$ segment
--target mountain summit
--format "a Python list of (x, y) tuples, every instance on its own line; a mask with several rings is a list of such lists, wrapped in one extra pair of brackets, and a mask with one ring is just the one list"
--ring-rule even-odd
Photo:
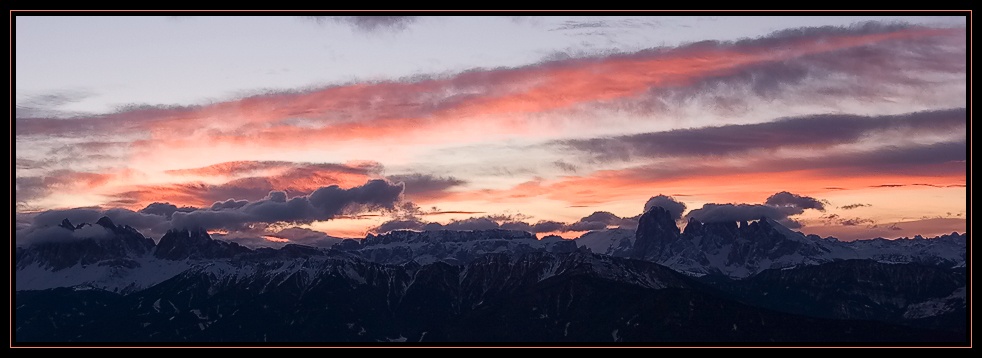
[(959, 245), (958, 234), (936, 241), (936, 245), (927, 245), (932, 239), (882, 240), (866, 240), (846, 242), (803, 235), (766, 216), (751, 222), (702, 222), (690, 218), (683, 231), (679, 229), (668, 210), (660, 207), (652, 207), (639, 218), (639, 224), (632, 243), (624, 238), (606, 241), (609, 248), (604, 246), (602, 230), (583, 235), (580, 246), (590, 247), (592, 251), (656, 262), (693, 276), (720, 275), (736, 278), (744, 278), (765, 270), (817, 264), (849, 259), (871, 259), (883, 262), (911, 262), (951, 267), (965, 264), (964, 238)]

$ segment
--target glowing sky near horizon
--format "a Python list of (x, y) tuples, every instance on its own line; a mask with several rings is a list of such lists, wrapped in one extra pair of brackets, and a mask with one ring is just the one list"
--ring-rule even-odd
[(391, 225), (439, 224), (462, 228), (482, 222), (539, 224), (539, 235), (558, 234), (571, 239), (582, 233), (574, 223), (600, 210), (626, 219), (640, 214), (648, 198), (663, 194), (685, 204), (687, 214), (709, 203), (763, 205), (773, 194), (785, 191), (824, 203), (823, 210), (808, 209), (789, 217), (803, 233), (854, 239), (966, 232), (967, 91), (965, 18), (940, 16), (818, 17), (665, 16), (367, 17), (66, 17), (20, 16), (15, 18), (16, 200), (18, 231), (46, 223), (47, 218), (83, 210), (109, 212), (158, 238), (162, 227), (203, 224), (230, 239), (278, 245), (324, 235), (355, 238)]

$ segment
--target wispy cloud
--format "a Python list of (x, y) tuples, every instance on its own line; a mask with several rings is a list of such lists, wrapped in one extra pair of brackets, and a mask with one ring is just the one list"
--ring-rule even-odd
[(841, 206), (838, 208), (845, 210), (849, 210), (858, 208), (863, 207), (868, 207), (872, 206), (871, 204), (857, 203), (853, 204), (850, 204)]
[[(490, 202), (512, 201), (540, 197), (563, 201), (576, 205), (587, 205), (642, 196), (654, 187), (670, 190), (698, 190), (715, 187), (725, 183), (729, 187), (755, 188), (785, 186), (792, 190), (808, 190), (834, 183), (855, 188), (877, 185), (885, 180), (913, 183), (935, 182), (937, 186), (961, 185), (965, 180), (967, 145), (962, 139), (952, 142), (897, 147), (889, 146), (869, 150), (847, 151), (831, 151), (815, 156), (742, 156), (735, 160), (677, 155), (656, 163), (633, 165), (623, 169), (600, 170), (578, 176), (569, 176), (553, 180), (531, 180), (507, 189), (464, 191), (448, 196), (444, 200), (486, 200)], [(695, 148), (696, 153), (701, 153), (703, 149)]]
[(821, 149), (857, 142), (867, 137), (881, 133), (889, 133), (899, 138), (912, 135), (946, 135), (965, 132), (967, 113), (964, 108), (946, 110), (918, 112), (899, 115), (877, 116), (835, 115), (828, 114), (802, 117), (784, 118), (765, 123), (686, 129), (603, 138), (554, 141), (556, 145), (592, 154), (596, 160), (606, 161), (614, 159), (628, 161), (640, 158), (690, 156), (713, 156), (741, 154), (757, 150), (774, 150), (782, 148)]
[(351, 26), (355, 30), (367, 33), (374, 33), (382, 31), (389, 31), (394, 32), (403, 31), (421, 19), (417, 16), (306, 16), (302, 18), (322, 24), (327, 22), (331, 22), (343, 24)]
[[(18, 208), (35, 203), (85, 201), (85, 205), (120, 206), (175, 222), (237, 230), (240, 238), (293, 240), (267, 227), (341, 218), (380, 222), (357, 211), (361, 204), (404, 212), (382, 228), (499, 227), (544, 233), (630, 225), (631, 220), (607, 212), (657, 191), (694, 195), (699, 202), (732, 202), (693, 210), (706, 219), (733, 212), (776, 213), (823, 209), (826, 203), (796, 193), (819, 195), (825, 190), (871, 191), (869, 187), (916, 186), (943, 188), (965, 187), (968, 112), (964, 100), (967, 67), (964, 29), (866, 23), (854, 26), (795, 29), (739, 41), (709, 41), (625, 53), (585, 52), (518, 67), (478, 68), (457, 72), (254, 93), (247, 97), (192, 106), (123, 106), (111, 113), (66, 115), (61, 110), (88, 97), (86, 92), (51, 92), (20, 98), (14, 122), (18, 150), (16, 188)], [(414, 16), (377, 17), (319, 16), (303, 20), (338, 24), (369, 34), (404, 32), (422, 21)], [(505, 205), (530, 203), (539, 216), (544, 205), (595, 207), (596, 213), (573, 222), (567, 212), (534, 220), (483, 215)], [(578, 34), (659, 26), (654, 21), (602, 19), (562, 24), (554, 30)], [(372, 182), (387, 199), (367, 204), (345, 199), (363, 189)], [(327, 187), (348, 209), (329, 210), (310, 203)], [(670, 206), (678, 218), (687, 208), (672, 197), (657, 196), (644, 205)], [(460, 210), (403, 210), (406, 201)], [(437, 224), (428, 220), (450, 212), (454, 220)], [(789, 191), (765, 201), (775, 186)], [(488, 204), (479, 208), (455, 204)]]
[(60, 108), (65, 105), (79, 102), (93, 95), (87, 91), (75, 90), (63, 90), (49, 93), (45, 93), (28, 96), (17, 100), (15, 110), (15, 118), (35, 118), (40, 117), (69, 118), (84, 115), (83, 113), (75, 111), (67, 111)]
[[(298, 92), (269, 93), (234, 101), (195, 107), (142, 107), (102, 116), (77, 118), (67, 122), (49, 118), (17, 118), (18, 135), (62, 135), (67, 133), (106, 132), (131, 132), (149, 133), (153, 139), (140, 145), (172, 145), (161, 141), (205, 137), (212, 141), (227, 141), (245, 144), (277, 145), (331, 141), (348, 141), (359, 138), (404, 137), (433, 131), (463, 119), (484, 120), (490, 116), (513, 113), (536, 113), (570, 108), (578, 105), (640, 98), (649, 93), (691, 84), (695, 81), (737, 72), (749, 66), (782, 62), (789, 59), (894, 41), (922, 41), (928, 43), (936, 37), (957, 36), (961, 31), (910, 27), (906, 28), (882, 28), (877, 32), (866, 29), (820, 29), (795, 35), (785, 35), (733, 43), (700, 43), (677, 48), (655, 49), (626, 54), (548, 62), (519, 68), (469, 71), (449, 76), (392, 82), (359, 83)], [(497, 118), (500, 133), (527, 133), (527, 122)], [(290, 118), (303, 117), (314, 127), (290, 125)], [(880, 46), (879, 51), (905, 51), (903, 46)], [(851, 68), (845, 67), (833, 70), (850, 74)], [(188, 126), (197, 122), (204, 126)], [(186, 128), (196, 128), (191, 134)]]
[(390, 175), (386, 178), (395, 183), (404, 183), (405, 187), (405, 194), (410, 200), (425, 199), (432, 199), (440, 197), (444, 195), (448, 189), (465, 184), (466, 181), (450, 176), (436, 176), (431, 174), (411, 173), (413, 174), (395, 175)]
[(239, 207), (216, 210), (198, 210), (186, 213), (178, 212), (173, 213), (172, 225), (177, 228), (200, 227), (211, 229), (239, 229), (246, 225), (280, 223), (308, 223), (318, 220), (329, 220), (355, 207), (355, 211), (363, 209), (393, 209), (403, 190), (403, 185), (394, 185), (382, 180), (371, 180), (361, 186), (345, 189), (335, 186), (319, 188), (309, 195), (287, 198), (287, 193), (280, 191), (273, 191), (261, 200), (248, 202)]

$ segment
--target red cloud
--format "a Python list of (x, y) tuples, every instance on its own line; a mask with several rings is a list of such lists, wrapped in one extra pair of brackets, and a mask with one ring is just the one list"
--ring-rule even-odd
[[(357, 186), (370, 179), (377, 178), (381, 169), (377, 163), (367, 162), (346, 164), (240, 161), (222, 163), (200, 168), (183, 169), (167, 171), (173, 175), (191, 175), (236, 178), (221, 184), (211, 184), (200, 182), (179, 183), (160, 185), (137, 185), (115, 195), (119, 199), (126, 199), (117, 203), (133, 208), (142, 207), (153, 202), (167, 202), (181, 206), (205, 207), (215, 202), (230, 199), (256, 200), (262, 198), (271, 191), (285, 191), (291, 196), (306, 195), (321, 187), (336, 185), (346, 188)], [(263, 171), (269, 171), (268, 176), (254, 176), (238, 177), (247, 174), (256, 174)]]
[(648, 50), (630, 54), (548, 62), (519, 68), (469, 71), (451, 76), (410, 81), (359, 83), (301, 92), (267, 94), (204, 106), (180, 108), (140, 108), (103, 116), (68, 120), (37, 118), (18, 120), (18, 134), (69, 134), (82, 129), (120, 133), (150, 133), (150, 139), (135, 143), (147, 150), (180, 146), (195, 147), (219, 142), (243, 145), (290, 146), (309, 144), (327, 145), (357, 139), (370, 140), (400, 138), (403, 143), (426, 143), (434, 132), (471, 126), (482, 129), (477, 134), (455, 133), (447, 140), (465, 140), (496, 134), (528, 133), (530, 123), (517, 115), (571, 108), (578, 105), (633, 98), (652, 90), (682, 86), (704, 79), (733, 73), (749, 66), (782, 61), (797, 57), (898, 40), (920, 39), (961, 34), (963, 29), (936, 29), (909, 27), (876, 33), (860, 31), (816, 31), (795, 36), (775, 37), (731, 43), (700, 43), (673, 49)]

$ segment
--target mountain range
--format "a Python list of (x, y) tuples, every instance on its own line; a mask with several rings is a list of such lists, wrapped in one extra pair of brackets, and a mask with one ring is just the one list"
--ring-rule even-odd
[(279, 249), (254, 249), (215, 239), (202, 229), (170, 230), (155, 242), (128, 226), (118, 226), (106, 217), (90, 225), (63, 221), (59, 228), (76, 232), (94, 225), (106, 229), (109, 235), (36, 243), (15, 249), (14, 342), (588, 342), (829, 343), (966, 343), (968, 328), (966, 233), (927, 238), (844, 242), (795, 232), (766, 217), (753, 222), (701, 223), (691, 219), (681, 231), (668, 211), (656, 206), (642, 215), (636, 231), (619, 229), (592, 231), (572, 241), (550, 236), (540, 240), (528, 232), (501, 230), (465, 231), (398, 231), (341, 242), (328, 249), (289, 244)]

